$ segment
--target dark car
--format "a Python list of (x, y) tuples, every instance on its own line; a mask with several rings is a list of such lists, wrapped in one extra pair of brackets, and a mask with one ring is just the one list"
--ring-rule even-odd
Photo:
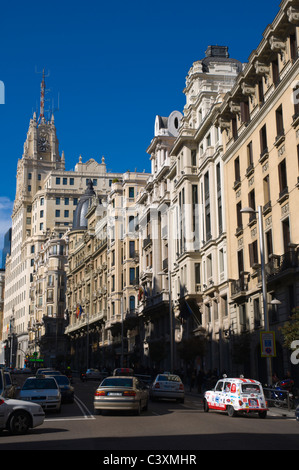
[(71, 384), (69, 378), (65, 375), (53, 375), (59, 387), (61, 394), (61, 398), (63, 403), (67, 402), (72, 403), (74, 402), (74, 388)]

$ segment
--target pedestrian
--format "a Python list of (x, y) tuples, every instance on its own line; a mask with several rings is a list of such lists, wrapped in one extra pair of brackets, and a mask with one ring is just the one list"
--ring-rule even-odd
[(202, 394), (202, 386), (204, 378), (204, 374), (202, 370), (200, 369), (199, 368), (197, 375), (197, 389), (198, 393)]

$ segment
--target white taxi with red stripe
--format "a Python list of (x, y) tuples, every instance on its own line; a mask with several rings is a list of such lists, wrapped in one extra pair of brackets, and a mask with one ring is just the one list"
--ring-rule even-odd
[(228, 378), (224, 376), (223, 379), (219, 380), (214, 389), (205, 392), (204, 397), (204, 411), (215, 410), (223, 411), (227, 412), (229, 416), (234, 416), (239, 413), (246, 413), (257, 412), (260, 418), (265, 418), (267, 414), (267, 407), (261, 383), (252, 379), (247, 379), (242, 377), (238, 378)]

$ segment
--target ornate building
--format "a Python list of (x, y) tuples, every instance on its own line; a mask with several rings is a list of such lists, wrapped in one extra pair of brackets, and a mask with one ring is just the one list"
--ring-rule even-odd
[[(35, 266), (40, 266), (43, 250), (45, 249), (47, 240), (55, 238), (62, 238), (72, 225), (74, 212), (76, 208), (78, 200), (85, 190), (87, 181), (91, 179), (96, 190), (100, 194), (109, 192), (112, 181), (119, 174), (107, 173), (104, 157), (99, 164), (93, 158), (83, 164), (81, 155), (73, 171), (65, 171), (65, 161), (64, 152), (59, 153), (59, 145), (53, 116), (47, 121), (44, 115), (44, 97), (45, 83), (42, 79), (40, 115), (37, 119), (35, 112), (30, 122), (22, 158), (18, 160), (16, 192), (12, 216), (11, 250), (6, 259), (6, 274), (3, 322), (2, 341), (6, 343), (10, 335), (5, 325), (14, 324), (15, 346), (15, 352), (13, 356), (13, 366), (22, 367), (26, 356), (37, 344), (38, 332), (28, 334), (36, 325), (40, 326), (43, 317), (48, 317), (50, 311), (63, 316), (63, 306), (57, 304), (50, 300), (44, 295), (37, 300), (38, 291), (31, 289), (34, 278), (41, 280), (40, 274), (35, 272)], [(37, 318), (35, 308), (38, 304), (39, 313)], [(45, 274), (51, 267), (44, 267)]]
[[(222, 131), (223, 141), (224, 182), (226, 200), (228, 256), (228, 274), (230, 281), (230, 305), (228, 318), (231, 343), (243, 348), (242, 368), (252, 376), (267, 380), (265, 359), (261, 358), (260, 332), (269, 328), (276, 335), (276, 356), (271, 360), (273, 371), (280, 377), (293, 367), (290, 361), (290, 351), (284, 349), (280, 328), (289, 318), (293, 309), (299, 302), (298, 259), (299, 227), (296, 213), (299, 201), (298, 184), (298, 150), (299, 146), (298, 93), (299, 73), (298, 50), (299, 2), (286, 0), (281, 2), (279, 13), (264, 32), (262, 41), (250, 55), (248, 63), (230, 93), (226, 96), (214, 121)], [(265, 267), (262, 271), (261, 249), (264, 245), (263, 256)], [(248, 209), (252, 211), (249, 216), (242, 212)], [(266, 275), (265, 284), (263, 289), (263, 271)]]

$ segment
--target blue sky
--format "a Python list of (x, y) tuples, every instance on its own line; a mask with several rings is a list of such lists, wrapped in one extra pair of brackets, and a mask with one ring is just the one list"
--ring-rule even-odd
[(153, 138), (154, 122), (156, 114), (167, 116), (174, 110), (182, 111), (185, 103), (184, 88), (186, 75), (193, 62), (203, 58), (208, 45), (225, 45), (229, 47), (230, 56), (244, 62), (261, 41), (263, 32), (279, 11), (280, 0), (250, 0), (250, 11), (255, 17), (250, 16), (238, 0), (205, 2), (192, 0), (112, 1), (108, 2), (67, 0), (45, 2), (29, 1), (2, 2), (0, 22), (0, 80), (5, 84), (5, 104), (0, 104), (0, 153), (2, 173), (0, 197), (0, 249), (2, 245), (2, 236), (9, 226), (11, 209), (15, 194), (17, 161), (21, 157), (30, 119), (34, 110), (38, 109), (42, 68), (46, 69), (47, 107), (57, 108), (59, 94), (59, 110), (55, 112), (55, 122), (61, 151), (65, 151), (66, 169), (73, 169), (81, 153), (84, 162), (93, 157), (98, 161), (105, 155), (108, 171), (145, 170), (150, 171), (149, 157), (145, 151)]

